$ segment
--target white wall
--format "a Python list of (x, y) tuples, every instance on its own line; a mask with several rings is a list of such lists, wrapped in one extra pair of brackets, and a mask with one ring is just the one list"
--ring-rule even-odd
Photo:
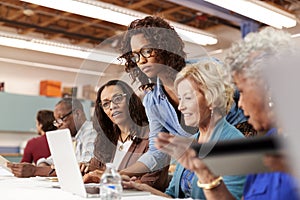
[[(62, 87), (66, 87), (77, 86), (78, 88), (77, 97), (82, 98), (82, 86), (88, 84), (95, 86), (95, 87), (105, 82), (109, 79), (118, 78), (122, 76), (126, 79), (128, 75), (122, 74), (123, 67), (96, 62), (88, 61), (81, 59), (37, 52), (28, 50), (24, 50), (0, 46), (0, 82), (5, 81), (5, 92), (29, 95), (39, 95), (39, 84), (41, 80), (54, 80), (62, 82)], [(24, 141), (26, 141), (30, 138), (36, 136), (36, 133), (22, 133), (6, 132), (0, 131), (0, 146), (19, 146)], [(75, 70), (78, 69), (88, 69), (96, 72), (92, 75), (73, 72), (69, 72), (68, 70)], [(46, 69), (47, 65), (57, 67), (64, 70)], [(99, 72), (104, 72), (107, 74), (103, 77), (99, 76)], [(1, 123), (5, 123), (0, 121), (0, 130), (1, 128)]]

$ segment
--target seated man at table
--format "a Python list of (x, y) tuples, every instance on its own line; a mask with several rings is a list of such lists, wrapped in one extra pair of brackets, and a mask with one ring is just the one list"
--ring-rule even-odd
[[(87, 162), (93, 157), (94, 143), (97, 133), (94, 129), (91, 122), (87, 120), (81, 103), (79, 100), (70, 98), (64, 98), (56, 104), (54, 112), (55, 121), (53, 122), (55, 126), (59, 129), (63, 129), (67, 128), (70, 129), (71, 134), (74, 138), (75, 146), (75, 151), (76, 157), (78, 162)], [(49, 173), (53, 171), (53, 163), (51, 158), (41, 160), (43, 161), (38, 161), (38, 165), (36, 166), (30, 163), (8, 163), (7, 167), (10, 167), (15, 176), (20, 177), (45, 176), (55, 175), (55, 173)]]

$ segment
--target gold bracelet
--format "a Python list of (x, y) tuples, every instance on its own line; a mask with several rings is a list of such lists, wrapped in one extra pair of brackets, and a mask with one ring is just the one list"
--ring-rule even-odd
[(206, 184), (200, 183), (199, 179), (197, 182), (197, 186), (203, 189), (204, 189), (208, 190), (213, 189), (220, 185), (223, 179), (223, 178), (224, 177), (220, 176), (211, 182)]

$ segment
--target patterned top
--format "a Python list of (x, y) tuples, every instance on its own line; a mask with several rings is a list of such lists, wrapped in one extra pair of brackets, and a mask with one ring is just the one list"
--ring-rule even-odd
[(191, 171), (187, 169), (184, 169), (184, 171), (182, 175), (181, 182), (180, 186), (182, 191), (184, 194), (184, 198), (188, 198), (191, 197), (192, 191), (192, 181), (194, 177), (194, 173)]
[(93, 127), (93, 125), (91, 121), (86, 121), (81, 127), (77, 133), (75, 137), (76, 144), (75, 147), (75, 151), (76, 157), (78, 162), (88, 162), (94, 155), (94, 144), (97, 133)]

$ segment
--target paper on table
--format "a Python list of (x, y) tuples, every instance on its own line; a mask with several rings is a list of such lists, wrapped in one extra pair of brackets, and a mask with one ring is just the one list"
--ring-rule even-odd
[(0, 176), (14, 176), (13, 173), (12, 173), (8, 170), (9, 169), (4, 166), (1, 166), (0, 164)]
[(11, 172), (11, 170), (10, 169), (6, 167), (6, 163), (9, 162), (7, 159), (0, 155), (0, 176), (14, 176)]

